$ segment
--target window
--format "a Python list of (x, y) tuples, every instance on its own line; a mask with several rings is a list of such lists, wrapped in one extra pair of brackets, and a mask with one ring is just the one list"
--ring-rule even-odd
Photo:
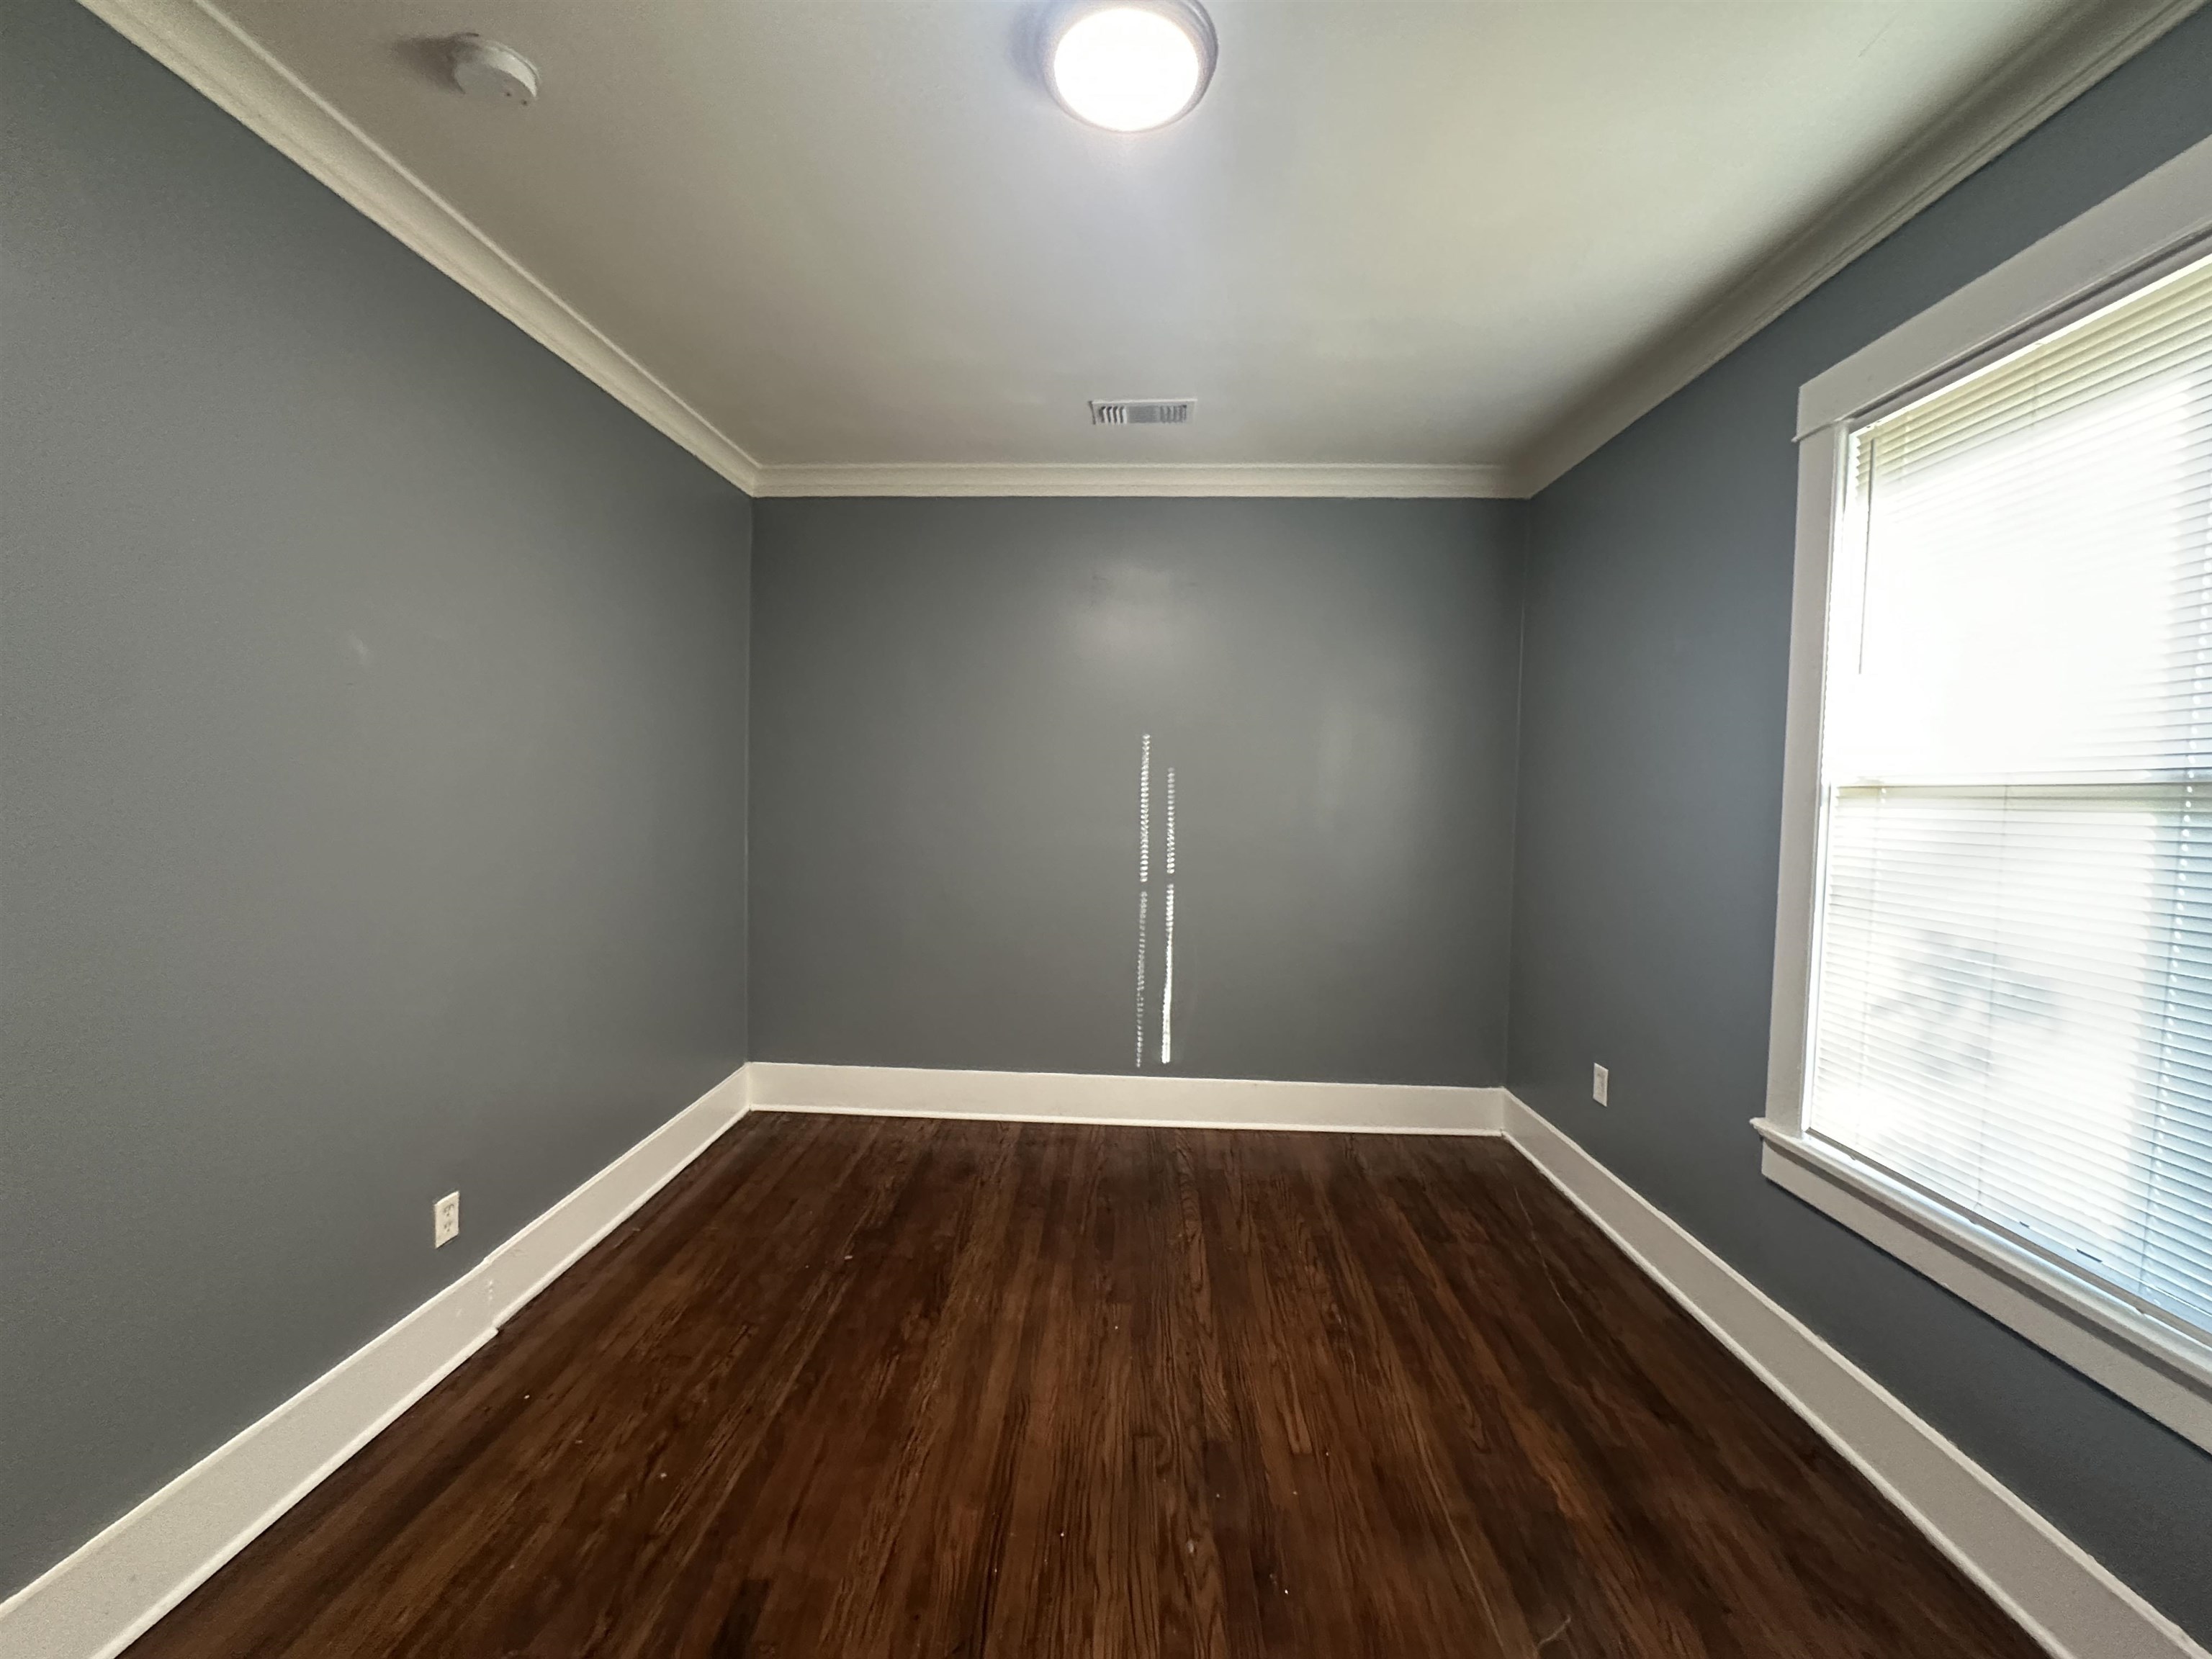
[[(1769, 1173), (2199, 1440), (2212, 1445), (2212, 247), (2166, 214), (2107, 253), (2126, 264), (2100, 284), (2054, 295), (2039, 319), (1984, 338), (1992, 304), (2031, 302), (2045, 244), (1959, 298), (1948, 314), (1973, 347), (1945, 364), (1914, 357), (1945, 331), (1934, 313), (1806, 389), (1857, 404), (1807, 434), (1805, 523), (1818, 556), (1802, 546), (1792, 711), (1794, 752), (1777, 991), (1778, 1054), (1766, 1120)], [(2096, 239), (2077, 224), (2054, 238), (2075, 274)], [(2122, 220), (2107, 204), (2088, 228), (2107, 237)]]

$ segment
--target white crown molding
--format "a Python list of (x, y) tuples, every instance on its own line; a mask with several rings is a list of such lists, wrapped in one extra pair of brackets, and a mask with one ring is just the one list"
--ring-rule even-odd
[(1524, 494), (1505, 468), (1493, 465), (769, 465), (763, 469), (756, 495), (765, 497), (1206, 497), (1381, 498), (1514, 498)]
[(0, 1659), (112, 1659), (495, 1334), (500, 1327), (599, 1243), (745, 1115), (746, 1079), (742, 1066), (486, 1255), (478, 1266), (182, 1473), (0, 1605)]
[(1511, 497), (1522, 494), (1504, 468), (1479, 465), (1012, 465), (765, 466), (566, 302), (454, 207), (302, 82), (207, 0), (81, 0), (87, 8), (424, 258), (749, 495), (756, 496), (1231, 496), (1412, 498)]
[(1014, 465), (763, 466), (204, 0), (81, 0), (82, 3), (410, 247), (702, 461), (754, 496), (1228, 496), (1312, 498), (1519, 498), (1536, 492), (1723, 357), (1937, 197), (2197, 9), (2203, 0), (2100, 0), (2034, 55), (2021, 59), (1698, 312), (1573, 407), (1510, 465)]
[(2126, 292), (2202, 258), (2212, 230), (2212, 138), (2205, 138), (1807, 382), (1799, 390), (1796, 436), (1802, 441), (1908, 398), (1925, 396), (1940, 381), (1972, 370), (1980, 358), (2019, 349), (2029, 335), (2058, 328), (2080, 313), (2115, 302)]
[(1547, 486), (1747, 341), (1901, 225), (2199, 8), (2204, 0), (2100, 0), (2057, 30), (2036, 50), (1998, 70), (1978, 93), (1905, 144), (1899, 152), (1652, 345), (1644, 349), (1546, 429), (1516, 459), (1511, 470), (1529, 495)]
[(732, 483), (753, 493), (761, 468), (747, 453), (553, 292), (458, 210), (307, 86), (230, 21), (201, 0), (81, 0), (87, 8), (416, 252)]

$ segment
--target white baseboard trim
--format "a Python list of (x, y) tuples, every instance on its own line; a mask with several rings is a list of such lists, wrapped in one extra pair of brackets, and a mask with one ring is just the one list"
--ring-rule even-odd
[(976, 1072), (754, 1062), (733, 1074), (494, 1251), (479, 1267), (183, 1474), (0, 1606), (0, 1659), (111, 1659), (489, 1339), (499, 1328), (752, 1109), (1107, 1125), (1504, 1135), (1654, 1279), (1797, 1413), (2057, 1659), (2212, 1659), (2199, 1645), (1851, 1363), (1506, 1090), (1106, 1075)]
[(479, 1266), (138, 1504), (0, 1606), (0, 1659), (112, 1659), (495, 1334), (500, 1325), (601, 1240), (744, 1115), (745, 1077), (741, 1068), (494, 1250)]
[(1517, 1147), (1649, 1275), (1861, 1472), (1948, 1557), (2057, 1659), (2212, 1659), (2201, 1646), (1878, 1383), (1518, 1098), (1508, 1093), (1504, 1103), (1504, 1131)]
[(1178, 1075), (1055, 1073), (756, 1062), (747, 1067), (748, 1102), (750, 1109), (899, 1116), (1149, 1127), (1469, 1134), (1499, 1134), (1505, 1096), (1503, 1089), (1212, 1079)]

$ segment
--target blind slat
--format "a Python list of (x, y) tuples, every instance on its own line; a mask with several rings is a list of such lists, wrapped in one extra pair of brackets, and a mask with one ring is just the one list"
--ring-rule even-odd
[(1823, 750), (1824, 875), (1807, 1107), (1807, 1127), (1979, 1216), (2144, 1305), (2212, 1334), (2212, 258), (2191, 265), (1855, 433), (1846, 504), (1835, 536)]

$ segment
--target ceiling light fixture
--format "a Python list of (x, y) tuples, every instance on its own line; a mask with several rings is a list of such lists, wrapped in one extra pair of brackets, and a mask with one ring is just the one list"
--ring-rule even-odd
[(1111, 131), (1133, 133), (1164, 126), (1188, 112), (1204, 94), (1216, 64), (1216, 38), (1211, 21), (1197, 0), (1075, 0), (1059, 8), (1045, 33), (1044, 71), (1054, 96), (1069, 112), (1086, 123)]

